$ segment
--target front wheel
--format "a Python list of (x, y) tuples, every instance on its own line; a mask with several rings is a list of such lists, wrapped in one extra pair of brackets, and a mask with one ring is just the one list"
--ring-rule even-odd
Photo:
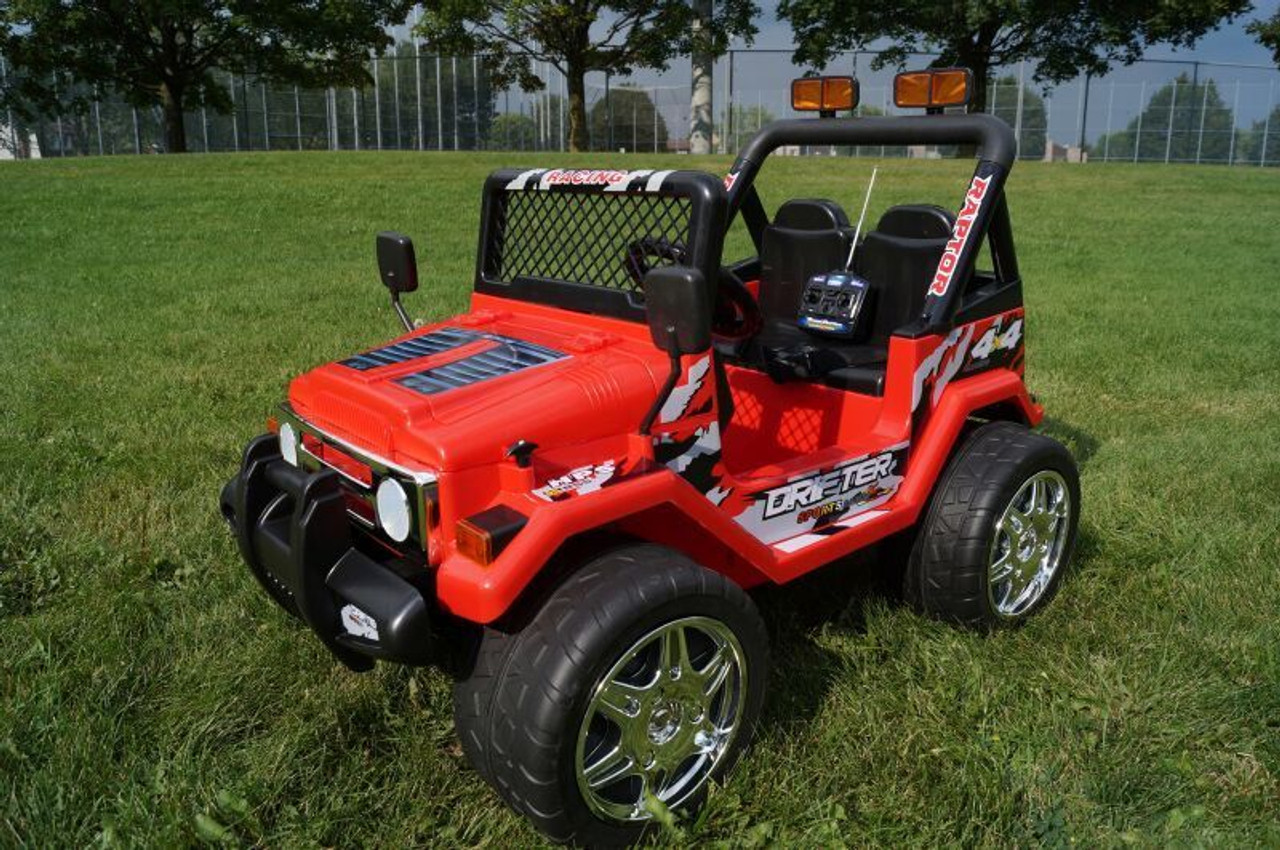
[(552, 839), (590, 846), (630, 844), (639, 838), (654, 817), (654, 800), (673, 811), (693, 812), (702, 805), (710, 783), (722, 780), (750, 740), (763, 700), (768, 667), (767, 635), (757, 610), (743, 591), (727, 579), (661, 547), (643, 544), (623, 547), (601, 555), (567, 578), (520, 632), (485, 631), (477, 671), (455, 690), (455, 716), (465, 748), (478, 770), (512, 806)]
[(996, 422), (977, 428), (956, 452), (937, 487), (912, 549), (906, 576), (906, 594), (923, 613), (975, 627), (988, 628), (1021, 623), (1045, 606), (1056, 592), (1072, 554), (1079, 519), (1080, 491), (1077, 468), (1069, 451), (1057, 441), (1012, 423)]

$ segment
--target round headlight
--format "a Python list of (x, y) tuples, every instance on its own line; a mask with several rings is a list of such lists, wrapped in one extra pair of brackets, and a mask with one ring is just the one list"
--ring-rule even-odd
[(376, 509), (378, 522), (385, 533), (395, 542), (403, 542), (408, 538), (411, 527), (412, 513), (408, 496), (401, 484), (392, 478), (384, 478), (376, 490)]
[(279, 448), (284, 460), (295, 467), (298, 465), (298, 438), (296, 430), (289, 423), (282, 423), (279, 430)]

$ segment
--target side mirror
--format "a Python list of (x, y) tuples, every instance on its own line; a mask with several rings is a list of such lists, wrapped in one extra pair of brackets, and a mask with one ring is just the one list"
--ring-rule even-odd
[(711, 297), (703, 274), (696, 269), (682, 266), (669, 266), (650, 270), (645, 274), (642, 285), (652, 339), (655, 346), (673, 356), (697, 354), (707, 350), (711, 344)]
[(418, 288), (418, 281), (416, 257), (412, 240), (403, 234), (388, 231), (379, 233), (376, 239), (376, 253), (382, 281), (390, 292), (393, 306), (407, 332), (414, 330), (414, 325), (400, 302), (400, 293), (413, 292)]
[(403, 234), (388, 231), (379, 233), (376, 240), (376, 252), (382, 282), (394, 294), (413, 292), (418, 288), (417, 266), (414, 247), (411, 239)]

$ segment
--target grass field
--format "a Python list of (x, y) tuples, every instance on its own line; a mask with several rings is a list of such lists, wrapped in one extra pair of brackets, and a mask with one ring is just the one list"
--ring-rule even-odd
[[(268, 602), (242, 565), (215, 507), (218, 489), (296, 372), (388, 338), (398, 328), (374, 273), (372, 233), (400, 228), (416, 238), (426, 281), (409, 306), (420, 317), (440, 318), (464, 307), (472, 268), (481, 181), (490, 168), (536, 161), (522, 155), (342, 154), (97, 159), (0, 165), (0, 811), (0, 846), (175, 845), (204, 841), (273, 846), (536, 845), (539, 837), (501, 806), (463, 759), (452, 730), (449, 683), (442, 673), (382, 666), (366, 677), (348, 673)], [(913, 616), (869, 564), (837, 566), (796, 586), (758, 594), (774, 638), (777, 661), (760, 741), (699, 822), (661, 840), (714, 846), (959, 845), (1280, 845), (1280, 298), (1277, 287), (1280, 174), (1248, 169), (1030, 165), (1016, 169), (1009, 187), (1029, 308), (1028, 382), (1050, 411), (1046, 430), (1071, 445), (1082, 465), (1084, 510), (1078, 559), (1054, 605), (1024, 629), (983, 638)], [(771, 164), (762, 183), (767, 199), (830, 195), (856, 211), (868, 163), (793, 159)], [(904, 201), (958, 202), (966, 169), (961, 163), (884, 162), (873, 210)], [(678, 161), (721, 172), (726, 159)]]

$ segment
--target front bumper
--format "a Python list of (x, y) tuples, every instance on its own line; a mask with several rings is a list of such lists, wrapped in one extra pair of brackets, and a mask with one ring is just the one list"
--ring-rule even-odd
[(307, 624), (331, 652), (349, 668), (359, 671), (371, 669), (375, 658), (417, 665), (429, 663), (431, 651), (431, 613), (424, 592), (387, 561), (376, 560), (357, 547), (338, 471), (329, 468), (311, 472), (291, 466), (281, 458), (276, 437), (268, 433), (252, 440), (245, 450), (240, 471), (222, 489), (220, 507), (236, 538), (242, 557), (269, 595), (287, 611)]

